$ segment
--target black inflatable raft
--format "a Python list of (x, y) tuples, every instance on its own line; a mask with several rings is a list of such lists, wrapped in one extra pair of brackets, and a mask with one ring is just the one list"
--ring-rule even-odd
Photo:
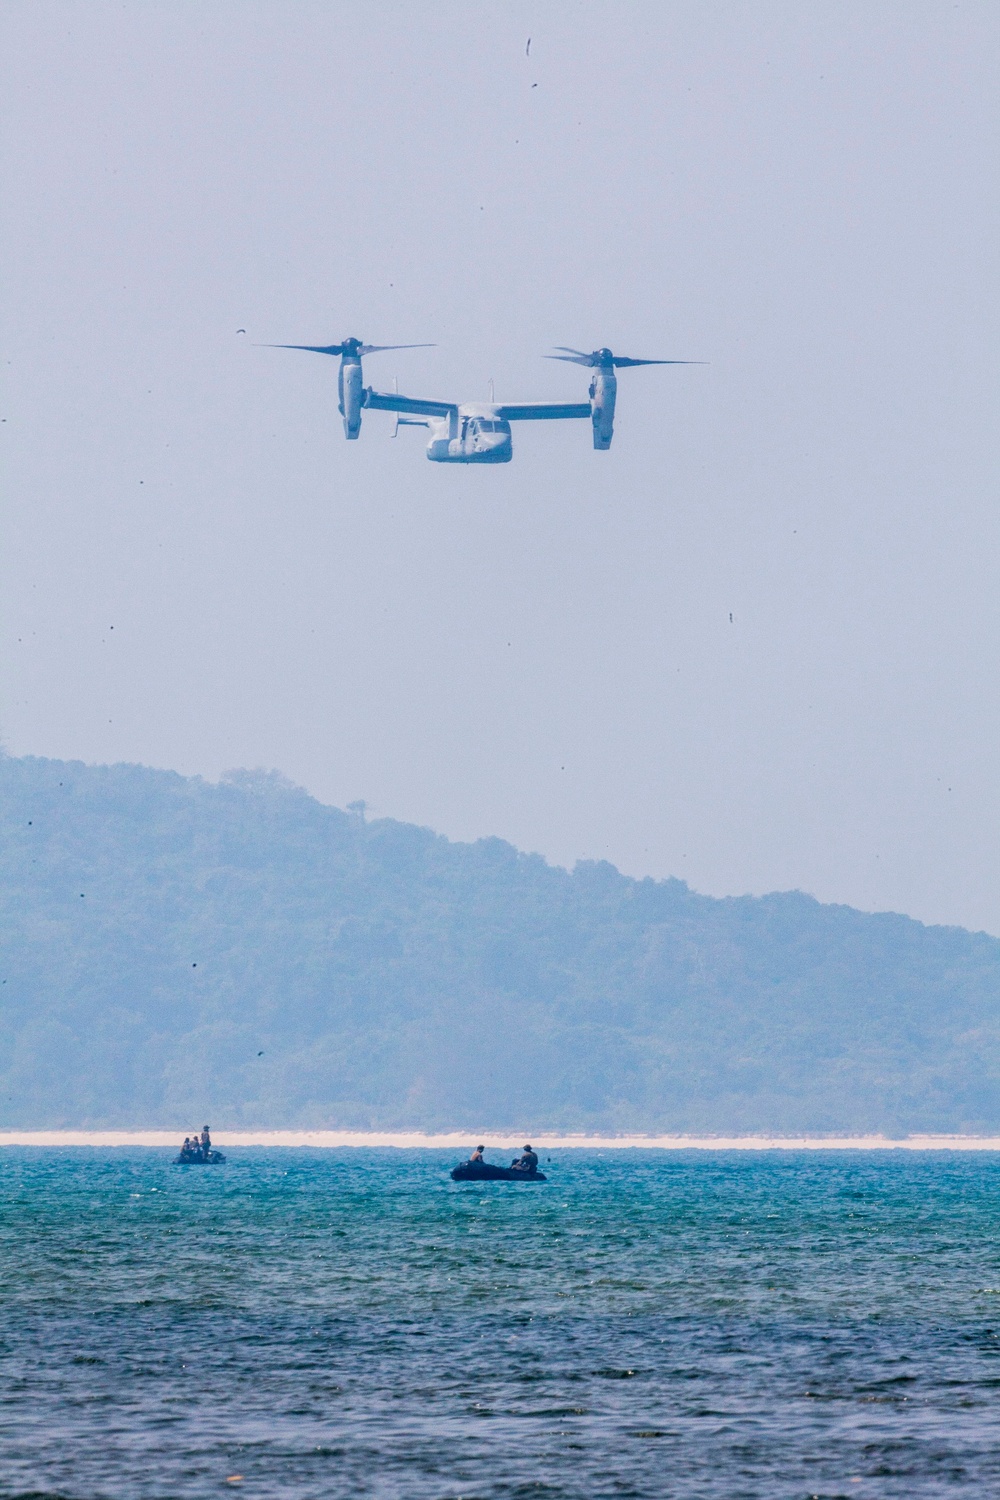
[(489, 1163), (466, 1161), (453, 1168), (450, 1175), (454, 1181), (483, 1181), (502, 1180), (529, 1183), (547, 1181), (545, 1175), (537, 1170), (530, 1171), (499, 1167)]
[(225, 1155), (220, 1151), (213, 1148), (207, 1154), (200, 1151), (196, 1153), (187, 1153), (181, 1152), (175, 1160), (175, 1164), (194, 1165), (223, 1164), (226, 1160)]

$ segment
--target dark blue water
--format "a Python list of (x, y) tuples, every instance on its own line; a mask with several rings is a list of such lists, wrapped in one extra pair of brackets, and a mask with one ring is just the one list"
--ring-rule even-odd
[(261, 1497), (522, 1497), (917, 1497), (1000, 1494), (1000, 1157), (983, 1154), (608, 1152), (554, 1152), (547, 1185), (452, 1185), (442, 1152), (242, 1150), (221, 1169), (177, 1168), (159, 1151), (0, 1151), (0, 1496), (197, 1498), (234, 1490)]

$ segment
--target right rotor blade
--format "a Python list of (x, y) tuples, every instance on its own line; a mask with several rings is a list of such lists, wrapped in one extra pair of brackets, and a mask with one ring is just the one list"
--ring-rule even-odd
[(612, 362), (616, 368), (649, 365), (682, 365), (704, 363), (700, 361), (636, 359), (625, 357), (614, 357)]
[(383, 352), (393, 350), (433, 347), (437, 345), (423, 343), (417, 344), (393, 346), (378, 346), (362, 345), (359, 353), (364, 356), (374, 352)]

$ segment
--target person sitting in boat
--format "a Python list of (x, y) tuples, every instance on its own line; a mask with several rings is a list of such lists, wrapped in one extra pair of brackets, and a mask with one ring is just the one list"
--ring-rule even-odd
[(479, 1144), (469, 1158), (469, 1163), (482, 1163), (484, 1159), (484, 1145)]
[(533, 1151), (530, 1144), (526, 1144), (521, 1157), (512, 1162), (512, 1169), (527, 1172), (533, 1172), (537, 1170), (538, 1162), (538, 1156)]

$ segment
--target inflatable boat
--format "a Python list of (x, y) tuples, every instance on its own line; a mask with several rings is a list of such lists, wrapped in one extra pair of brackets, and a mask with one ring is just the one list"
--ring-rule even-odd
[(456, 1181), (490, 1181), (499, 1180), (529, 1183), (547, 1181), (545, 1175), (537, 1170), (530, 1171), (509, 1167), (505, 1168), (484, 1162), (465, 1161), (451, 1169), (451, 1178)]
[(175, 1160), (174, 1164), (194, 1165), (223, 1164), (226, 1160), (225, 1155), (219, 1150), (212, 1148), (206, 1153), (200, 1150), (186, 1153), (182, 1151)]

